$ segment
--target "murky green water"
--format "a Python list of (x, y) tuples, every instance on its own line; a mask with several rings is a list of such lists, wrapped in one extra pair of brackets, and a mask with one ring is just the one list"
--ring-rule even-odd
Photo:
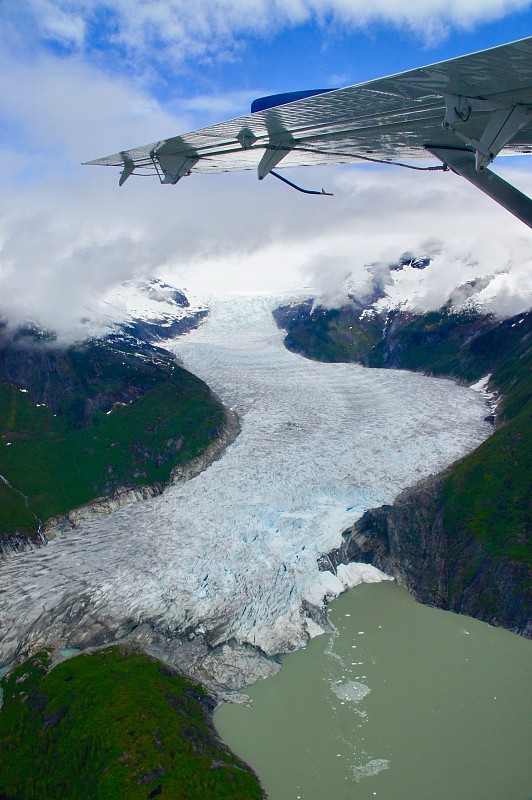
[(530, 679), (532, 675), (532, 643), (514, 635), (468, 618), (422, 606), (393, 583), (359, 586), (333, 602), (330, 617), (337, 629), (335, 636), (315, 639), (303, 650), (284, 657), (280, 675), (252, 686), (247, 692), (253, 699), (253, 707), (224, 704), (214, 719), (222, 738), (257, 771), (271, 800), (492, 800), (528, 800), (532, 795), (532, 763), (530, 757), (532, 706)]

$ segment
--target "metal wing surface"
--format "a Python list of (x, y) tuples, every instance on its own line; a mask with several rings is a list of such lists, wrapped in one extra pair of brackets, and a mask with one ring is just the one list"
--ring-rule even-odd
[(496, 154), (527, 154), (532, 152), (532, 37), (520, 41), (354, 86), (330, 91), (243, 116), (189, 133), (165, 139), (88, 162), (90, 164), (122, 167), (121, 184), (138, 168), (155, 170), (163, 183), (173, 183), (193, 172), (219, 172), (257, 168), (260, 179), (279, 163), (282, 168), (373, 160), (388, 162), (430, 158), (434, 148), (464, 148), (477, 155), (477, 170), (482, 159), (487, 165)]

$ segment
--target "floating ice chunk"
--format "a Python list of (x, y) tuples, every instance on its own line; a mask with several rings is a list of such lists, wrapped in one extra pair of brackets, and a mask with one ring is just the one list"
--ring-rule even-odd
[(352, 770), (355, 781), (357, 782), (366, 777), (371, 777), (377, 775), (382, 771), (389, 768), (390, 764), (389, 760), (385, 759), (371, 759), (366, 764), (354, 765)]
[(367, 685), (357, 681), (347, 681), (344, 683), (337, 683), (332, 685), (331, 688), (334, 694), (341, 700), (358, 703), (366, 696), (370, 693), (371, 689)]
[(306, 621), (307, 633), (311, 639), (324, 633), (324, 629), (322, 627), (309, 617)]
[(361, 563), (352, 563), (347, 565), (341, 564), (338, 566), (337, 573), (338, 578), (342, 583), (345, 588), (351, 588), (362, 583), (369, 583), (380, 582), (386, 580), (392, 580), (394, 579), (372, 565)]

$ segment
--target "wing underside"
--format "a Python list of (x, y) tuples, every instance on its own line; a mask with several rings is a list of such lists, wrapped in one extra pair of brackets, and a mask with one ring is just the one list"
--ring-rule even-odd
[(358, 85), (321, 93), (184, 134), (120, 152), (87, 163), (122, 168), (120, 184), (133, 174), (157, 174), (162, 183), (175, 184), (183, 177), (195, 172), (205, 173), (257, 169), (260, 180), (278, 166), (282, 168), (374, 161), (387, 163), (408, 162), (435, 157), (456, 171), (456, 151), (464, 153), (466, 160), (474, 159), (476, 172), (483, 171), (496, 155), (522, 155), (532, 153), (532, 37), (520, 41)]

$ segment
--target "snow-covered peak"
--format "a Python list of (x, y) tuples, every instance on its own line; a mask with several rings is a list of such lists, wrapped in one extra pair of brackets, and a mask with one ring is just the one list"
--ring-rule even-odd
[(94, 308), (87, 308), (85, 323), (90, 336), (101, 336), (114, 331), (118, 328), (141, 322), (156, 324), (168, 328), (177, 321), (193, 320), (205, 315), (209, 309), (203, 301), (191, 302), (183, 291), (164, 282), (156, 277), (144, 282), (133, 280), (120, 283), (107, 292)]
[[(361, 269), (355, 269), (344, 282), (341, 293), (336, 293), (333, 305), (337, 307), (350, 302), (361, 308), (384, 314), (394, 309), (419, 313), (446, 308), (456, 312), (475, 310), (483, 314), (492, 313), (502, 318), (514, 315), (528, 309), (532, 303), (532, 284), (527, 276), (527, 264), (522, 265), (523, 280), (515, 281), (516, 266), (511, 275), (508, 266), (502, 265), (500, 270), (487, 272), (471, 254), (451, 254), (445, 250), (432, 255), (421, 253), (405, 253), (392, 262), (378, 262), (367, 264)], [(316, 293), (315, 304), (331, 308), (331, 303)]]
[(158, 302), (166, 303), (170, 302), (183, 307), (188, 307), (190, 304), (185, 294), (174, 287), (157, 278), (153, 278), (145, 283), (139, 283), (139, 289), (144, 291), (148, 294), (150, 298)]

